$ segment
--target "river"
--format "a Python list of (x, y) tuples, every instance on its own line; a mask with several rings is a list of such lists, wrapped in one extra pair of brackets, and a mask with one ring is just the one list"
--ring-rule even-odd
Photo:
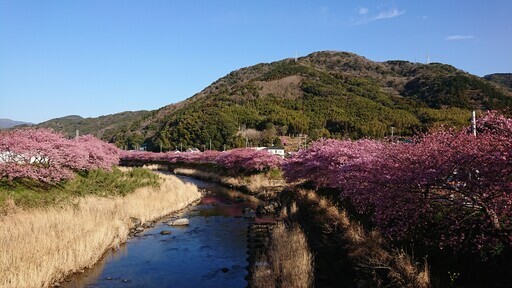
[[(132, 238), (117, 251), (110, 251), (92, 268), (80, 274), (74, 275), (63, 282), (61, 287), (71, 288), (86, 287), (229, 287), (246, 287), (247, 263), (247, 231), (249, 223), (267, 221), (271, 219), (243, 219), (242, 208), (247, 207), (255, 209), (259, 202), (256, 198), (210, 183), (186, 177), (180, 177), (183, 181), (194, 183), (198, 188), (207, 190), (211, 192), (202, 198), (201, 202), (180, 216), (190, 219), (190, 225), (186, 227), (171, 227), (161, 222), (170, 220), (165, 218), (152, 228), (144, 231), (143, 236)], [(161, 230), (171, 230), (171, 235), (160, 235)]]

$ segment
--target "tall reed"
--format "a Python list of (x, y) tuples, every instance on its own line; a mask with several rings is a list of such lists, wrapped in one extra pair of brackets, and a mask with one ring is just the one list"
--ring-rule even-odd
[(360, 280), (372, 280), (370, 281), (361, 281), (357, 286), (362, 287), (407, 287), (428, 288), (432, 286), (429, 268), (425, 260), (424, 266), (416, 262), (402, 250), (387, 248), (385, 241), (376, 230), (366, 231), (361, 224), (350, 219), (346, 210), (340, 209), (330, 201), (319, 196), (316, 192), (298, 189), (292, 193), (299, 204), (301, 215), (296, 216), (302, 220), (308, 220), (308, 225), (314, 225), (321, 228), (322, 233), (313, 236), (321, 241), (338, 243), (340, 249), (346, 249), (348, 257), (355, 269), (362, 273)]
[(312, 287), (313, 281), (313, 257), (308, 247), (306, 237), (304, 233), (296, 223), (292, 224), (288, 229), (284, 224), (280, 223), (272, 231), (271, 243), (268, 254), (275, 281), (277, 287), (288, 288), (305, 288)]
[(284, 288), (308, 288), (313, 286), (314, 272), (314, 266), (313, 255), (310, 250), (308, 245), (306, 236), (303, 231), (296, 222), (292, 219), (293, 215), (287, 215), (285, 208), (281, 212), (281, 218), (286, 219), (287, 225), (283, 222), (277, 223), (272, 231), (270, 238), (270, 244), (263, 254), (256, 256), (258, 260), (252, 268), (252, 276), (250, 280), (250, 287), (259, 288), (273, 288), (277, 287)]

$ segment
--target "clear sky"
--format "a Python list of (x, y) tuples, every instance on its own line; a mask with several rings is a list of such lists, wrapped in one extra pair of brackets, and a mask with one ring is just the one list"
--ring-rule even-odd
[(243, 0), (174, 1), (170, 0), (127, 1), (115, 0), (49, 1), (0, 0), (0, 118), (38, 123), (49, 119), (73, 114), (85, 117), (92, 117), (126, 111), (155, 109), (186, 99), (233, 70), (263, 62), (270, 62), (322, 50), (350, 51), (372, 60), (381, 61), (399, 59), (425, 63), (428, 52), (431, 62), (443, 62), (479, 76), (497, 72), (512, 72), (512, 1), (508, 0), (438, 0), (418, 1), (266, 0), (249, 1)]

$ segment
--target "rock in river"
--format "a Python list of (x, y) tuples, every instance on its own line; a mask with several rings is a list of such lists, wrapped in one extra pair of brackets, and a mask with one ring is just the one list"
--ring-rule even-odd
[(166, 235), (171, 234), (171, 231), (169, 230), (163, 230), (159, 233), (162, 235)]
[(249, 211), (251, 212), (245, 212), (243, 215), (244, 218), (254, 218), (256, 217), (256, 213), (253, 211)]
[(173, 221), (170, 221), (169, 224), (171, 226), (184, 226), (189, 225), (189, 220), (185, 218), (181, 218)]
[(246, 207), (247, 208), (243, 208), (242, 213), (243, 211), (243, 217), (246, 218), (254, 218), (256, 217), (256, 213), (255, 211), (251, 209)]
[(135, 226), (133, 227), (137, 227), (141, 225), (141, 220), (137, 218), (133, 217), (130, 217), (130, 219), (132, 223)]

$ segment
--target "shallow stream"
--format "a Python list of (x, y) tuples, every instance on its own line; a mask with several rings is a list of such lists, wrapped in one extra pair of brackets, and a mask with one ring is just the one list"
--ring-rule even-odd
[[(62, 283), (62, 287), (72, 288), (79, 287), (243, 287), (247, 285), (245, 278), (247, 274), (247, 231), (249, 223), (266, 221), (271, 219), (244, 219), (242, 211), (244, 207), (256, 208), (259, 202), (256, 198), (217, 185), (194, 179), (180, 176), (183, 181), (193, 183), (200, 188), (210, 192), (199, 203), (180, 216), (190, 219), (190, 225), (185, 227), (170, 227), (165, 222), (171, 218), (164, 218), (153, 228), (145, 230), (142, 235), (131, 239), (117, 251), (108, 252), (99, 263), (85, 272), (71, 277)], [(161, 230), (171, 230), (171, 235), (160, 235)]]

